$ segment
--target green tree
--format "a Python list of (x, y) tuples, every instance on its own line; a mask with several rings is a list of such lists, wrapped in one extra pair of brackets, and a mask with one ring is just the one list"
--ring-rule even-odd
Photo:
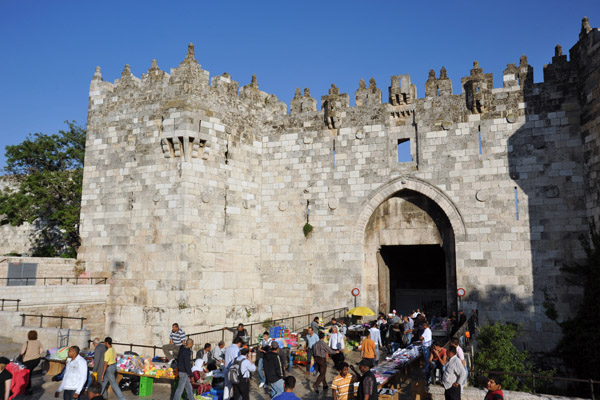
[(6, 146), (6, 179), (10, 185), (0, 194), (0, 224), (9, 224), (16, 226), (28, 222), (38, 227), (38, 234), (34, 241), (33, 256), (53, 256), (74, 257), (80, 244), (79, 223), (86, 131), (75, 123), (66, 121), (69, 130), (49, 135), (41, 133), (30, 134), (26, 140), (17, 145)]
[[(519, 337), (521, 330), (519, 326), (507, 323), (497, 323), (484, 326), (477, 337), (477, 351), (474, 356), (475, 370), (498, 371), (518, 373), (526, 373), (529, 368), (528, 357), (528, 353), (517, 349), (513, 343), (513, 340)], [(528, 385), (517, 377), (507, 375), (503, 375), (502, 388), (508, 390), (528, 390)]]
[(572, 317), (560, 323), (563, 335), (557, 347), (558, 353), (568, 366), (574, 370), (579, 378), (600, 380), (600, 349), (597, 345), (600, 341), (600, 234), (593, 220), (590, 224), (590, 233), (589, 238), (582, 235), (580, 240), (586, 255), (585, 263), (562, 267), (562, 271), (568, 273), (572, 284), (582, 287), (583, 291), (583, 297), (577, 312), (572, 314)]

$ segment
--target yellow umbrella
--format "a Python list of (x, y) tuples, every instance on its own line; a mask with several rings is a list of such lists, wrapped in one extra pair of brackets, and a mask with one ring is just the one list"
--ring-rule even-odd
[(362, 307), (356, 307), (352, 309), (347, 312), (348, 315), (369, 316), (372, 316), (376, 314), (368, 307), (360, 306)]

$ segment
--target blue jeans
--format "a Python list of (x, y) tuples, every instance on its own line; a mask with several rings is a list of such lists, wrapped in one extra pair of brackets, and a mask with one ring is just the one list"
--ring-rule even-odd
[(109, 382), (118, 400), (124, 400), (123, 395), (117, 383), (115, 378), (116, 370), (116, 364), (112, 364), (108, 366), (104, 376), (104, 380), (102, 383), (102, 393), (104, 394), (106, 390)]
[(264, 358), (264, 354), (258, 361), (258, 371), (260, 379), (260, 382), (264, 384), (266, 382), (266, 378), (264, 374), (263, 368)]
[(427, 374), (428, 374), (429, 368), (430, 348), (431, 347), (422, 347), (424, 362), (425, 367), (424, 369), (424, 373)]
[(271, 398), (273, 398), (284, 392), (284, 381), (285, 380), (282, 379), (270, 384), (270, 389)]

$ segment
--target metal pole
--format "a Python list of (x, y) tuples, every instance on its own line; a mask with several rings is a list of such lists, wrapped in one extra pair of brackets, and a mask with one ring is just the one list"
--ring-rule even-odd
[(43, 314), (40, 314), (40, 328), (42, 328), (43, 322)]
[(83, 330), (83, 326), (85, 318), (83, 316), (81, 319), (81, 330)]
[(17, 299), (17, 311), (19, 311), (19, 304), (21, 300), (19, 299)]
[(5, 299), (2, 299), (2, 303), (1, 310), (4, 311), (4, 307)]
[(63, 316), (61, 316), (60, 319), (60, 329), (64, 328), (63, 327)]
[(594, 400), (595, 400), (594, 387), (593, 381), (590, 377), (589, 381), (590, 383), (591, 395), (591, 399)]
[(536, 394), (535, 379), (535, 374), (532, 373), (532, 382), (533, 390), (533, 394)]
[(22, 320), (22, 326), (26, 325), (25, 324), (25, 314), (21, 314)]

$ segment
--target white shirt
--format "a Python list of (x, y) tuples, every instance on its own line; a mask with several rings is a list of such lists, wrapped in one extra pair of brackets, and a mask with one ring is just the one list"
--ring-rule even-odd
[(236, 362), (241, 360), (240, 368), (242, 375), (243, 378), (248, 378), (250, 377), (250, 373), (256, 371), (256, 367), (254, 363), (250, 362), (246, 357), (246, 356), (241, 355), (236, 358)]
[(369, 329), (371, 338), (375, 343), (376, 345), (381, 346), (382, 346), (382, 344), (380, 332), (376, 327), (373, 327)]
[(337, 332), (339, 333), (333, 333), (330, 335), (329, 346), (333, 348), (333, 349), (340, 350), (344, 349), (344, 337), (341, 333)]
[(201, 372), (203, 371), (203, 367), (204, 361), (202, 358), (199, 358), (195, 360), (194, 365), (191, 370), (192, 372), (199, 371), (197, 372)]
[(446, 390), (452, 387), (454, 383), (461, 383), (465, 381), (466, 377), (466, 371), (461, 362), (459, 358), (455, 355), (446, 363), (444, 371), (442, 380), (442, 384)]
[(74, 360), (68, 359), (65, 368), (65, 373), (62, 381), (57, 391), (61, 392), (64, 390), (74, 390), (79, 395), (88, 379), (88, 367), (86, 361), (80, 356), (78, 355)]
[(425, 347), (430, 347), (432, 342), (432, 333), (430, 329), (431, 328), (426, 328), (423, 333), (422, 335), (423, 339), (422, 339), (424, 348)]

